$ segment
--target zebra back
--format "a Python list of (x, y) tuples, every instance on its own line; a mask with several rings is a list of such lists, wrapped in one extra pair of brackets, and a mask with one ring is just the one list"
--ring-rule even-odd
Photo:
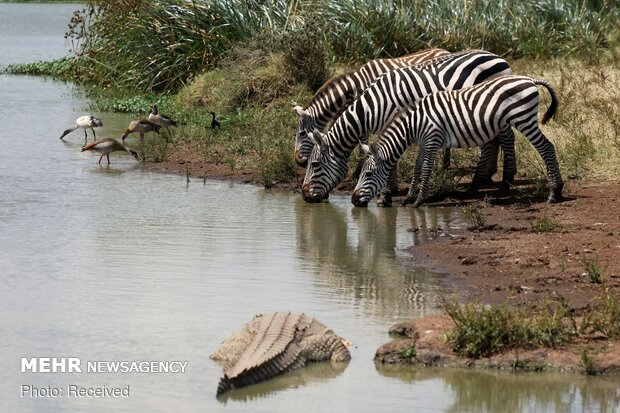
[(365, 162), (352, 198), (354, 204), (360, 206), (366, 205), (387, 182), (387, 174), (411, 144), (417, 144), (424, 155), (425, 166), (428, 170), (426, 183), (423, 172), (422, 181), (423, 187), (418, 196), (418, 204), (424, 197), (427, 183), (436, 150), (442, 147), (471, 147), (480, 146), (493, 139), (502, 131), (512, 126), (524, 134), (536, 148), (546, 162), (550, 186), (554, 191), (561, 190), (562, 183), (553, 147), (539, 130), (538, 123), (539, 92), (536, 85), (541, 85), (548, 89), (551, 95), (551, 104), (543, 118), (543, 124), (554, 115), (558, 107), (557, 95), (547, 81), (512, 75), (498, 77), (464, 89), (443, 91), (429, 95), (420, 100), (416, 106), (400, 112), (381, 132), (375, 145), (365, 148), (369, 156)]
[(339, 116), (376, 78), (389, 71), (397, 68), (406, 67), (432, 60), (437, 61), (443, 57), (451, 55), (448, 51), (441, 49), (429, 49), (397, 58), (385, 59), (377, 59), (366, 63), (355, 71), (336, 76), (327, 81), (313, 96), (305, 109), (294, 107), (299, 116), (296, 129), (295, 150), (295, 159), (300, 166), (304, 166), (312, 148), (314, 141), (307, 135), (316, 129), (322, 131), (328, 123)]
[[(348, 158), (360, 139), (368, 134), (380, 131), (398, 111), (414, 104), (425, 96), (438, 91), (470, 86), (492, 78), (512, 73), (509, 64), (497, 55), (483, 51), (466, 51), (439, 58), (437, 62), (431, 61), (411, 67), (395, 69), (381, 76), (352, 104), (344, 112), (335, 122), (326, 136), (316, 132), (324, 150), (314, 148), (311, 156), (313, 163), (307, 168), (304, 186), (309, 192), (317, 192), (314, 198), (324, 197), (330, 191), (346, 176)], [(306, 194), (303, 199), (312, 199), (310, 195)]]

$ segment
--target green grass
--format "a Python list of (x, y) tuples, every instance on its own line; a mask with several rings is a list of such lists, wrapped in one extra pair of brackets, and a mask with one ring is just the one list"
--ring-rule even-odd
[(597, 260), (588, 258), (584, 258), (582, 262), (584, 266), (586, 274), (588, 277), (591, 283), (602, 284), (604, 280), (604, 276), (603, 271), (600, 266)]
[(538, 313), (529, 312), (525, 310), (511, 309), (505, 305), (498, 305), (482, 308), (470, 305), (449, 304), (445, 303), (443, 309), (455, 321), (455, 327), (448, 333), (447, 337), (452, 346), (453, 351), (460, 355), (472, 358), (486, 357), (515, 348), (557, 347), (567, 342), (573, 333), (570, 323), (564, 321), (568, 311), (564, 306), (550, 306)]
[(10, 64), (3, 69), (3, 72), (11, 74), (17, 74), (39, 76), (46, 76), (55, 78), (61, 80), (70, 80), (75, 81), (77, 75), (75, 58), (66, 57), (50, 61), (41, 61), (32, 63), (18, 64)]
[(478, 204), (470, 204), (463, 207), (463, 212), (466, 218), (470, 224), (468, 227), (469, 230), (476, 230), (481, 231), (485, 228), (486, 224), (486, 218), (484, 214), (482, 205)]
[[(230, 49), (259, 37), (268, 50), (281, 51), (288, 49), (286, 40), (311, 33), (312, 40), (304, 50), (315, 60), (361, 63), (373, 58), (401, 55), (429, 47), (439, 47), (454, 51), (470, 48), (481, 48), (503, 55), (518, 57), (578, 56), (595, 61), (616, 40), (618, 9), (607, 2), (574, 0), (537, 2), (511, 0), (500, 2), (480, 2), (439, 0), (430, 3), (426, 1), (374, 0), (362, 2), (356, 0), (322, 1), (253, 0), (249, 1), (233, 0), (162, 0), (150, 2), (88, 0), (85, 12), (74, 15), (67, 37), (89, 65), (84, 65), (82, 75), (101, 86), (117, 86), (140, 92), (177, 91), (206, 69), (217, 67)], [(316, 86), (319, 82), (310, 78), (315, 74), (322, 78), (321, 72), (307, 71), (300, 81)], [(304, 72), (304, 66), (294, 66), (300, 72)]]
[[(611, 291), (603, 294), (594, 304), (582, 311), (580, 322), (564, 300), (544, 304), (537, 307), (527, 307), (519, 309), (510, 308), (505, 304), (482, 307), (469, 304), (464, 305), (444, 302), (443, 309), (455, 323), (455, 327), (447, 333), (447, 339), (455, 353), (472, 358), (486, 357), (513, 349), (530, 349), (542, 347), (553, 348), (569, 343), (579, 337), (601, 334), (611, 339), (620, 339), (620, 299)], [(582, 364), (586, 372), (593, 371), (593, 359), (588, 352), (582, 353)]]
[(416, 358), (417, 354), (417, 352), (414, 346), (407, 346), (405, 347), (404, 347), (399, 350), (400, 352), (401, 357), (410, 363), (412, 360)]
[(586, 375), (595, 375), (599, 372), (596, 367), (594, 358), (585, 347), (580, 349), (580, 363), (583, 370)]
[(560, 227), (561, 225), (560, 221), (552, 217), (544, 215), (541, 217), (531, 222), (531, 228), (533, 232), (543, 233), (550, 232)]

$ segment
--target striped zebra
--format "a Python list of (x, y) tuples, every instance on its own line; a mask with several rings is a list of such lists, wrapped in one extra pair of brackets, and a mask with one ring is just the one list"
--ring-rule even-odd
[(313, 96), (305, 109), (298, 105), (293, 108), (298, 116), (295, 141), (295, 162), (302, 167), (306, 167), (308, 158), (314, 145), (314, 141), (307, 134), (315, 130), (323, 131), (328, 123), (338, 117), (342, 111), (354, 101), (376, 78), (393, 69), (411, 66), (443, 56), (449, 56), (450, 52), (440, 49), (429, 49), (398, 58), (372, 60), (353, 72), (337, 76), (327, 81)]
[[(416, 180), (420, 175), (421, 185), (413, 206), (418, 207), (425, 199), (437, 150), (443, 147), (469, 147), (480, 146), (511, 126), (526, 136), (540, 154), (546, 165), (550, 191), (547, 202), (555, 203), (561, 199), (563, 184), (554, 147), (540, 130), (538, 120), (539, 95), (537, 84), (546, 87), (551, 95), (551, 104), (542, 120), (543, 125), (557, 112), (558, 100), (556, 93), (546, 81), (522, 76), (503, 76), (464, 89), (438, 92), (427, 96), (419, 102), (417, 106), (401, 112), (384, 130), (373, 149), (364, 144), (364, 150), (370, 152), (352, 196), (352, 203), (356, 206), (365, 206), (386, 183), (388, 172), (411, 144), (418, 144), (424, 160), (415, 168)], [(413, 200), (415, 188), (411, 188), (408, 197)]]
[[(330, 129), (327, 136), (316, 130), (311, 134), (316, 144), (313, 148), (302, 187), (302, 198), (308, 202), (320, 202), (348, 174), (348, 158), (362, 137), (380, 131), (397, 112), (414, 104), (428, 94), (439, 91), (457, 89), (470, 86), (492, 78), (513, 73), (504, 59), (486, 51), (467, 51), (453, 54), (437, 63), (431, 62), (412, 67), (395, 69), (380, 77), (352, 104), (343, 112)], [(509, 186), (513, 181), (516, 170), (516, 164), (514, 156), (514, 135), (509, 128), (499, 136), (504, 152), (504, 183)], [(487, 179), (489, 170), (497, 166), (497, 154), (495, 143), (489, 143), (484, 149), (472, 183), (474, 189)]]

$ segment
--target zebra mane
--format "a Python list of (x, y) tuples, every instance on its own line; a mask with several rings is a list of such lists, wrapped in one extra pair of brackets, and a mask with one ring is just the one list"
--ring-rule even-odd
[(354, 72), (349, 72), (334, 76), (324, 83), (317, 91), (310, 100), (306, 107), (307, 108), (311, 106), (315, 103), (330, 90), (340, 83)]

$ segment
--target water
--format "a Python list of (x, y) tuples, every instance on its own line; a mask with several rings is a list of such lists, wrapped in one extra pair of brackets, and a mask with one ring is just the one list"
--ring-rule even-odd
[[(388, 339), (386, 329), (391, 323), (437, 311), (437, 291), (449, 291), (438, 274), (410, 269), (411, 259), (402, 249), (429, 240), (428, 231), (409, 232), (407, 228), (454, 228), (464, 224), (453, 210), (353, 209), (347, 198), (332, 196), (329, 204), (306, 205), (295, 194), (215, 181), (193, 181), (187, 186), (184, 177), (144, 172), (130, 156), (113, 153), (110, 167), (96, 165), (97, 156), (79, 151), (84, 135), (78, 130), (61, 141), (57, 139), (89, 105), (69, 85), (34, 77), (0, 75), (0, 314), (0, 380), (3, 390), (0, 400), (0, 412), (86, 412), (191, 411), (314, 412), (322, 408), (330, 411), (385, 412), (410, 410), (448, 412), (533, 411), (541, 412), (616, 411), (620, 406), (619, 380), (559, 375), (515, 374), (377, 366), (371, 361), (376, 348)], [(228, 395), (220, 401), (213, 396), (222, 370), (208, 356), (220, 342), (256, 313), (289, 310), (311, 314), (354, 343), (350, 365), (338, 369), (322, 363)], [(62, 35), (75, 5), (0, 4), (0, 65), (60, 57), (66, 53)], [(186, 373), (54, 373), (20, 373), (20, 357), (78, 357), (82, 360), (137, 360), (188, 361)], [(21, 385), (65, 388), (69, 385), (130, 387), (130, 398), (20, 398)], [(120, 135), (130, 118), (99, 112), (105, 126), (97, 131), (100, 137)]]

